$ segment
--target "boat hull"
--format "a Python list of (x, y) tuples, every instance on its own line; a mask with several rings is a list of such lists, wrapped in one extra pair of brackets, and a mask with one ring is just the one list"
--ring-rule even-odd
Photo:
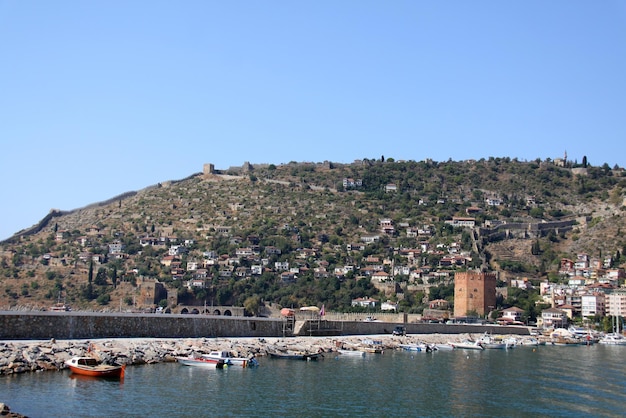
[(507, 344), (503, 343), (484, 343), (482, 344), (485, 349), (505, 349), (507, 348)]
[(413, 351), (418, 352), (425, 351), (425, 347), (426, 348), (424, 345), (414, 344), (400, 344), (399, 347), (403, 349), (405, 351)]
[(96, 364), (92, 365), (80, 364), (80, 360), (77, 357), (66, 361), (66, 364), (72, 373), (84, 376), (110, 378), (123, 378), (125, 371), (125, 365), (118, 366), (116, 365)]
[(227, 364), (222, 360), (216, 360), (203, 358), (185, 357), (176, 357), (177, 362), (181, 364), (186, 366), (203, 368), (218, 369), (223, 369)]
[(626, 345), (626, 338), (619, 334), (609, 334), (598, 340), (599, 345), (600, 344), (607, 345)]
[(251, 367), (258, 366), (259, 364), (257, 360), (253, 357), (249, 358), (231, 356), (229, 352), (223, 351), (215, 351), (208, 354), (202, 355), (202, 358), (211, 360), (222, 361), (226, 364), (230, 366)]
[(366, 353), (364, 351), (350, 350), (338, 350), (338, 352), (341, 356), (352, 357), (365, 357)]
[(449, 343), (456, 349), (461, 349), (480, 350), (484, 350), (483, 346), (477, 343)]
[(311, 361), (318, 360), (322, 355), (318, 353), (308, 354), (289, 354), (273, 353), (269, 353), (270, 358), (278, 359), (295, 360), (300, 360)]

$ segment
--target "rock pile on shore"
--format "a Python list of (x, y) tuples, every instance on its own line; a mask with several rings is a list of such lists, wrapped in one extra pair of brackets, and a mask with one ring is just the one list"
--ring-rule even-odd
[(11, 411), (9, 406), (4, 403), (0, 403), (0, 416), (10, 418), (28, 418), (25, 416)]

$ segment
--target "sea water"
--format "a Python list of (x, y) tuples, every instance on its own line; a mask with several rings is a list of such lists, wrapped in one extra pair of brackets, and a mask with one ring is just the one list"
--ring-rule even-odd
[(394, 417), (398, 416), (451, 417), (556, 417), (592, 416), (621, 417), (626, 415), (626, 347), (595, 345), (591, 346), (555, 346), (521, 347), (510, 350), (457, 350), (428, 353), (422, 352), (388, 351), (383, 354), (368, 354), (364, 357), (344, 356), (328, 353), (319, 362), (260, 358), (260, 367), (244, 369), (238, 367), (210, 370), (169, 363), (127, 367), (124, 381), (88, 378), (72, 375), (69, 371), (32, 373), (0, 377), (0, 401), (8, 404), (12, 410), (33, 417), (219, 417)]

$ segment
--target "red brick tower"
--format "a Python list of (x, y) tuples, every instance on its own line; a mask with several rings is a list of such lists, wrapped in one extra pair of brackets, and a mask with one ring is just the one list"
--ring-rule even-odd
[(477, 312), (481, 317), (496, 307), (496, 273), (490, 273), (469, 271), (467, 272), (459, 272), (455, 273), (455, 282), (454, 315), (456, 317), (467, 316), (468, 312), (473, 311)]

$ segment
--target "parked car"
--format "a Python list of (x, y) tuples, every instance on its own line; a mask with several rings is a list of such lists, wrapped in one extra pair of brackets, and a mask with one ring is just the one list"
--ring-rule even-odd
[(392, 332), (392, 335), (397, 336), (402, 336), (406, 335), (406, 330), (404, 326), (396, 326)]

